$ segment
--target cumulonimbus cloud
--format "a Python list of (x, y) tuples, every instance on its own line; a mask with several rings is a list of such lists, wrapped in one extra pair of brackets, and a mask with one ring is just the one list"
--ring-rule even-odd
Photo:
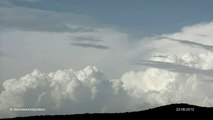
[(213, 95), (210, 93), (213, 89), (213, 84), (205, 81), (211, 81), (212, 77), (201, 74), (191, 73), (190, 74), (177, 71), (166, 70), (159, 68), (149, 68), (144, 71), (132, 72), (134, 71), (127, 72), (118, 79), (107, 79), (103, 73), (95, 67), (89, 66), (82, 70), (76, 71), (71, 69), (61, 70), (47, 74), (36, 70), (18, 79), (11, 79), (7, 80), (3, 83), (4, 91), (1, 92), (0, 97), (0, 104), (1, 108), (0, 110), (4, 117), (31, 115), (33, 113), (25, 112), (8, 111), (12, 108), (44, 108), (47, 110), (41, 113), (37, 112), (36, 114), (65, 114), (74, 113), (97, 112), (116, 112), (138, 110), (147, 109), (151, 107), (155, 107), (166, 104), (184, 102), (191, 104), (206, 106), (213, 106)]
[[(35, 70), (31, 73), (24, 76), (19, 79), (13, 79), (7, 80), (3, 83), (4, 91), (0, 95), (0, 110), (3, 115), (2, 117), (8, 117), (16, 114), (16, 113), (9, 110), (12, 108), (45, 108), (47, 111), (41, 114), (66, 114), (73, 113), (96, 112), (112, 112), (126, 110), (121, 106), (124, 106), (125, 100), (121, 103), (118, 102), (126, 96), (117, 96), (118, 93), (114, 93), (112, 82), (106, 79), (102, 73), (95, 67), (88, 66), (84, 69), (79, 71), (74, 71), (71, 69), (64, 70), (60, 70), (48, 74)], [(28, 114), (17, 113), (18, 117), (20, 115), (26, 115)], [(115, 105), (116, 104), (121, 107), (116, 108)]]
[[(140, 110), (167, 104), (174, 103), (185, 102), (191, 104), (206, 106), (213, 106), (213, 96), (211, 92), (213, 89), (212, 75), (209, 73), (213, 70), (212, 58), (212, 51), (202, 47), (196, 48), (192, 46), (184, 46), (178, 42), (163, 39), (159, 40), (153, 40), (149, 42), (149, 47), (155, 47), (155, 49), (149, 52), (150, 57), (140, 63), (150, 67), (142, 71), (130, 71), (123, 74), (120, 78), (114, 79), (109, 79), (99, 70), (95, 67), (89, 66), (82, 70), (76, 71), (72, 69), (60, 70), (50, 73), (44, 73), (36, 70), (18, 79), (10, 79), (3, 82), (3, 90), (0, 95), (0, 110), (2, 117), (21, 116), (40, 114), (65, 114), (74, 113), (97, 112), (118, 112), (125, 111)], [(10, 111), (10, 108), (45, 108), (46, 112), (38, 113), (20, 112)], [(185, 37), (188, 31), (184, 31), (178, 34)], [(204, 27), (210, 24), (206, 24), (202, 26), (199, 26), (196, 30), (200, 29)], [(177, 36), (177, 33), (168, 36)]]
[[(89, 57), (93, 60), (98, 59), (97, 55), (101, 58), (99, 64), (103, 63), (113, 72), (120, 69), (112, 68), (107, 66), (119, 67), (121, 68), (127, 64), (129, 59), (140, 58), (135, 60), (141, 63), (139, 67), (142, 68), (141, 64), (149, 66), (141, 70), (135, 71), (131, 70), (123, 74), (119, 77), (115, 79), (110, 79), (102, 72), (95, 67), (89, 66), (82, 70), (76, 71), (72, 69), (59, 70), (51, 73), (46, 73), (36, 70), (18, 79), (11, 79), (3, 81), (3, 90), (0, 94), (0, 117), (22, 116), (40, 114), (66, 114), (92, 112), (117, 112), (137, 110), (141, 110), (166, 104), (184, 102), (191, 104), (206, 106), (213, 106), (213, 85), (211, 72), (213, 68), (213, 53), (211, 49), (213, 36), (213, 22), (195, 25), (183, 28), (183, 30), (179, 32), (167, 35), (158, 35), (163, 39), (156, 40), (156, 37), (151, 38), (144, 44), (144, 39), (136, 42), (122, 41), (128, 36), (120, 32), (113, 31), (106, 29), (98, 32), (94, 32), (94, 28), (80, 25), (75, 25), (65, 24), (67, 21), (62, 21), (56, 26), (57, 20), (73, 20), (78, 21), (86, 16), (77, 16), (76, 20), (74, 16), (61, 18), (59, 13), (44, 12), (36, 10), (30, 11), (36, 15), (32, 20), (29, 13), (20, 17), (31, 23), (35, 20), (39, 19), (35, 24), (27, 24), (20, 19), (20, 21), (10, 18), (16, 18), (13, 14), (18, 12), (7, 8), (2, 8), (2, 15), (1, 19), (3, 26), (19, 28), (23, 30), (58, 32), (69, 32), (73, 34), (77, 32), (88, 33), (81, 36), (81, 39), (88, 39), (80, 42), (73, 42), (72, 45), (86, 48), (109, 49), (109, 47), (103, 45), (91, 37), (88, 38), (88, 34), (93, 36), (106, 34), (101, 40), (109, 46), (117, 49), (107, 51), (107, 57), (101, 54), (90, 54)], [(45, 108), (46, 112), (24, 112), (10, 111), (10, 108)], [(78, 65), (87, 60), (83, 57), (87, 52), (79, 57), (80, 49), (77, 54), (71, 54), (72, 61), (76, 57)], [(62, 56), (58, 57), (51, 50), (55, 50), (55, 46), (50, 50), (53, 57), (46, 60), (48, 61), (55, 57), (55, 61)], [(47, 14), (51, 16), (40, 20), (40, 14), (44, 16)], [(49, 19), (55, 16), (58, 18), (49, 23)], [(26, 9), (22, 8), (18, 13), (25, 13)], [(40, 44), (34, 47), (36, 51), (41, 54), (37, 49)], [(6, 16), (11, 20), (7, 22)], [(61, 55), (65, 51), (57, 53)], [(37, 58), (45, 57), (45, 53), (44, 55)], [(43, 38), (47, 34), (42, 34)], [(168, 38), (173, 38), (173, 40), (168, 40)], [(8, 11), (9, 15), (4, 12)], [(60, 50), (65, 47), (61, 46)], [(12, 35), (8, 32), (8, 36)], [(145, 54), (148, 57), (144, 58)], [(109, 58), (112, 58), (111, 62)], [(93, 32), (89, 34), (88, 32)], [(57, 41), (56, 43), (61, 43)], [(145, 61), (140, 61), (142, 59)]]

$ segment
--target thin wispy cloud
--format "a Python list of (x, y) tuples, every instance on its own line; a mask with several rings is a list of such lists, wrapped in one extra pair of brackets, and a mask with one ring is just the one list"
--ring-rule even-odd
[(203, 34), (197, 34), (198, 36), (211, 38), (211, 36)]
[[(91, 27), (83, 26), (82, 25), (76, 26), (68, 25), (68, 29), (70, 29), (66, 32), (92, 32), (96, 31), (95, 28)], [(78, 39), (78, 38), (77, 37), (77, 39)]]
[(207, 50), (213, 51), (213, 46), (211, 45), (207, 45), (195, 42), (193, 42), (189, 40), (185, 40), (173, 38), (167, 37), (161, 37), (156, 39), (168, 39), (169, 40), (178, 42), (183, 44), (192, 46), (197, 47), (201, 47)]
[(85, 48), (89, 48), (102, 49), (108, 49), (111, 47), (104, 45), (100, 44), (104, 41), (102, 40), (101, 39), (91, 35), (85, 35), (83, 36), (79, 36), (71, 37), (71, 41), (72, 41), (74, 42), (70, 43), (73, 47), (74, 46)]
[(75, 46), (85, 48), (89, 48), (102, 49), (110, 49), (110, 47), (108, 46), (98, 44), (86, 43), (71, 43), (72, 46)]
[(81, 36), (71, 37), (72, 42), (73, 41), (80, 42), (99, 42), (104, 40), (101, 40), (101, 39), (94, 36), (88, 35), (86, 36)]
[(213, 76), (213, 69), (209, 70), (205, 70), (193, 68), (188, 66), (181, 65), (174, 63), (164, 62), (160, 61), (144, 60), (140, 60), (142, 61), (136, 64), (141, 65), (152, 67), (153, 67), (161, 69), (164, 69), (169, 71), (181, 73), (192, 74), (200, 74), (208, 76)]

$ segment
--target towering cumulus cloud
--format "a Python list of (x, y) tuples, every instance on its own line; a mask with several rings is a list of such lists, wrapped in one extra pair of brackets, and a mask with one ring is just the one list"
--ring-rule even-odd
[[(133, 70), (125, 73), (119, 78), (114, 79), (110, 79), (102, 72), (95, 67), (89, 66), (82, 70), (76, 71), (72, 69), (59, 70), (51, 73), (46, 73), (36, 70), (18, 79), (10, 79), (3, 82), (3, 90), (0, 94), (0, 111), (1, 117), (23, 116), (41, 114), (66, 114), (92, 112), (117, 112), (137, 110), (141, 110), (171, 103), (186, 103), (204, 106), (213, 106), (213, 74), (213, 22), (198, 24), (193, 26), (185, 27), (180, 32), (172, 34), (167, 34), (156, 37), (145, 38), (148, 40), (138, 41), (138, 44), (131, 44), (131, 47), (121, 48), (126, 50), (126, 56), (131, 56), (133, 59), (138, 57), (136, 66), (144, 69), (136, 71)], [(10, 111), (11, 108), (45, 108), (45, 112), (24, 112)], [(120, 50), (122, 55), (124, 50)], [(114, 64), (110, 62), (106, 64)]]
[(180, 102), (184, 102), (198, 105), (209, 106), (213, 106), (213, 95), (209, 92), (213, 90), (213, 63), (212, 65), (213, 58), (213, 54), (212, 50), (213, 46), (212, 36), (213, 30), (213, 22), (209, 23), (203, 23), (188, 27), (184, 27), (181, 32), (176, 33), (168, 35), (163, 35), (152, 40), (148, 46), (153, 49), (149, 54), (149, 58), (141, 60), (138, 65), (147, 66), (149, 67), (143, 72), (129, 72), (123, 75), (121, 79), (123, 82), (123, 87), (127, 90), (130, 95), (132, 95), (142, 101), (147, 100), (148, 103), (156, 104), (164, 104)]
[[(59, 70), (55, 72), (47, 74), (39, 71), (35, 70), (31, 73), (24, 76), (17, 80), (15, 79), (11, 79), (4, 82), (3, 86), (5, 90), (1, 93), (0, 98), (1, 101), (0, 104), (1, 107), (0, 110), (2, 114), (7, 115), (11, 114), (15, 115), (15, 113), (11, 112), (9, 108), (45, 108), (47, 113), (43, 112), (42, 114), (63, 114), (74, 113), (95, 112), (118, 111), (122, 110), (123, 105), (119, 105), (122, 106), (118, 108), (112, 105), (118, 105), (123, 103), (119, 103), (122, 96), (117, 96), (112, 87), (113, 87), (112, 83), (104, 77), (104, 75), (95, 67), (88, 66), (84, 69), (79, 71), (73, 71), (72, 69), (64, 70)], [(22, 113), (17, 113), (21, 114), (25, 115)], [(24, 114), (26, 115), (29, 113)]]

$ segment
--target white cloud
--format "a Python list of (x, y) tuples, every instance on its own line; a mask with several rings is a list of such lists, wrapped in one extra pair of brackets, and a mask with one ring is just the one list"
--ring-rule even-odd
[[(43, 107), (47, 109), (47, 111), (39, 114), (61, 114), (72, 113), (95, 112), (116, 112), (136, 110), (140, 110), (167, 104), (184, 102), (197, 105), (206, 106), (213, 106), (213, 96), (211, 92), (213, 89), (213, 78), (211, 74), (213, 68), (212, 61), (212, 51), (201, 47), (196, 47), (186, 44), (180, 42), (172, 41), (162, 37), (162, 39), (150, 38), (143, 50), (151, 49), (150, 51), (146, 51), (147, 57), (140, 57), (147, 60), (142, 60), (140, 65), (146, 65), (148, 67), (136, 72), (134, 71), (125, 72), (119, 79), (109, 79), (95, 67), (87, 67), (84, 69), (79, 71), (75, 71), (71, 69), (64, 70), (60, 70), (48, 74), (40, 72), (36, 70), (31, 73), (24, 76), (19, 79), (11, 79), (7, 80), (3, 83), (4, 91), (1, 92), (0, 99), (1, 113), (3, 113), (5, 117), (14, 116), (27, 115), (27, 113), (13, 112), (9, 111), (9, 108), (20, 107)], [(114, 47), (117, 51), (126, 49), (131, 51), (126, 53), (127, 57), (145, 54), (139, 49), (143, 46), (144, 41), (139, 41), (133, 50), (131, 50), (118, 44)], [(186, 28), (189, 30), (169, 35), (162, 35), (164, 36), (179, 39), (178, 37), (185, 36), (184, 40), (190, 39), (187, 36), (188, 32), (192, 29)], [(198, 26), (196, 30), (205, 31), (209, 33), (205, 26), (212, 27), (212, 23), (208, 23)], [(106, 28), (103, 32), (97, 31), (100, 38), (102, 32), (109, 33)], [(208, 40), (210, 35), (206, 38), (207, 35), (201, 39), (207, 41), (211, 44)], [(203, 44), (198, 39), (194, 39), (196, 43)], [(95, 36), (94, 32), (89, 34), (90, 35)], [(193, 34), (193, 37), (196, 38), (197, 34)], [(101, 37), (103, 41), (107, 38)], [(120, 33), (117, 38), (121, 39), (123, 37), (119, 37)], [(110, 33), (115, 35), (115, 31)], [(57, 35), (53, 37), (56, 39)], [(107, 64), (114, 64), (110, 62)], [(112, 42), (106, 41), (104, 41), (110, 43)], [(111, 53), (110, 55), (116, 55)], [(191, 37), (191, 32), (189, 36)]]
[[(44, 108), (48, 111), (40, 114), (65, 114), (72, 113), (95, 112), (99, 112), (103, 110), (110, 112), (120, 111), (125, 110), (120, 107), (116, 108), (115, 103), (119, 106), (124, 106), (125, 101), (118, 103), (123, 97), (113, 92), (112, 83), (104, 77), (104, 75), (95, 67), (88, 66), (84, 69), (79, 71), (74, 71), (71, 69), (64, 70), (60, 70), (48, 74), (35, 70), (31, 73), (24, 76), (19, 79), (13, 79), (7, 80), (3, 83), (4, 91), (0, 95), (0, 110), (3, 115), (2, 117), (9, 117), (10, 115), (14, 115), (16, 114), (8, 110), (11, 108), (17, 108), (30, 107), (35, 108), (37, 107)], [(17, 111), (17, 115), (31, 115), (28, 113), (18, 113)]]
[[(140, 110), (148, 108), (171, 103), (182, 102), (205, 106), (213, 106), (213, 96), (211, 92), (213, 89), (213, 78), (212, 74), (213, 68), (213, 53), (212, 49), (213, 41), (213, 22), (184, 27), (180, 32), (169, 34), (160, 35), (156, 37), (143, 38), (137, 41), (132, 41), (129, 35), (111, 27), (95, 26), (88, 25), (84, 18), (88, 18), (87, 16), (75, 15), (32, 9), (16, 7), (14, 9), (2, 6), (0, 14), (5, 17), (0, 18), (2, 28), (0, 32), (1, 52), (16, 56), (12, 58), (5, 57), (1, 57), (1, 64), (0, 75), (7, 74), (7, 76), (19, 76), (30, 71), (36, 67), (45, 71), (52, 71), (58, 69), (71, 67), (72, 69), (58, 70), (52, 73), (46, 72), (40, 72), (36, 70), (18, 79), (11, 79), (3, 81), (3, 89), (0, 94), (0, 110), (2, 117), (38, 114), (60, 114), (90, 112), (116, 112), (136, 110)], [(11, 107), (42, 107), (46, 108), (46, 112), (40, 113), (12, 112), (8, 110)], [(105, 50), (89, 49), (72, 46), (69, 44), (77, 41), (88, 44), (93, 47), (97, 44), (109, 46), (110, 49)], [(87, 67), (83, 70), (75, 71), (73, 69), (79, 69), (88, 65), (94, 65), (104, 71), (100, 72), (96, 67)], [(140, 63), (136, 65), (132, 65), (133, 62)], [(79, 22), (80, 18), (84, 20)], [(30, 23), (35, 22), (35, 24)]]
[(142, 72), (129, 72), (123, 75), (122, 79), (124, 88), (131, 91), (137, 97), (144, 97), (143, 93), (150, 93), (147, 91), (154, 91), (154, 98), (152, 95), (152, 100), (156, 100), (155, 103), (164, 104), (180, 102), (185, 102), (198, 105), (208, 106), (212, 106), (213, 96), (209, 91), (213, 91), (213, 79), (212, 75), (213, 67), (212, 60), (213, 62), (213, 54), (212, 50), (183, 43), (171, 40), (168, 40), (168, 38), (184, 40), (188, 40), (190, 42), (195, 42), (201, 45), (213, 45), (212, 37), (213, 29), (213, 22), (200, 24), (189, 27), (185, 27), (182, 31), (177, 33), (166, 35), (161, 35), (165, 37), (158, 39), (154, 38), (150, 38), (150, 43), (146, 46), (152, 50), (147, 53), (150, 56), (138, 63), (141, 65), (151, 66)]
[[(213, 106), (213, 95), (210, 93), (213, 89), (213, 84), (205, 81), (210, 78), (205, 76), (193, 74), (187, 74), (171, 72), (155, 68), (150, 68), (143, 72), (141, 71), (135, 72), (131, 71), (126, 73), (119, 79), (108, 80), (104, 74), (95, 67), (89, 66), (82, 70), (76, 71), (71, 69), (61, 70), (47, 74), (36, 70), (18, 79), (10, 79), (5, 81), (3, 85), (5, 90), (0, 95), (0, 102), (2, 117), (22, 116), (40, 114), (69, 114), (74, 113), (97, 112), (118, 112), (125, 111), (140, 110), (167, 104), (174, 103), (185, 102), (191, 104), (206, 106)], [(8, 110), (11, 108), (30, 108), (45, 108), (47, 112), (14, 112)]]
[[(116, 77), (133, 67), (129, 62), (132, 57), (128, 53), (132, 50), (125, 50), (130, 47), (131, 47), (132, 42), (128, 42), (129, 35), (109, 26), (99, 26), (88, 16), (69, 13), (65, 13), (29, 8), (20, 7), (14, 5), (12, 6), (1, 6), (0, 11), (1, 16), (0, 21), (0, 26), (2, 26), (0, 30), (0, 51), (5, 54), (15, 56), (13, 59), (1, 55), (0, 66), (1, 64), (0, 74), (1, 82), (6, 79), (10, 79), (10, 76), (18, 77), (27, 73), (35, 68), (39, 68), (43, 71), (48, 72), (63, 68), (70, 68), (79, 69), (88, 65), (94, 65), (107, 72), (104, 72), (112, 78)], [(92, 39), (97, 38), (102, 41), (88, 41), (76, 40), (76, 38), (87, 38), (92, 35)], [(119, 66), (121, 67), (116, 67), (114, 71), (109, 70), (114, 66)], [(123, 54), (124, 49), (127, 54)]]

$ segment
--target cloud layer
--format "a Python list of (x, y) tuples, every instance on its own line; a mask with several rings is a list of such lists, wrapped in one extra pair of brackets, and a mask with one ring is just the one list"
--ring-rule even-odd
[[(184, 28), (181, 32), (168, 35), (162, 35), (161, 39), (158, 39), (159, 37), (150, 38), (145, 49), (152, 49), (146, 53), (148, 57), (140, 57), (143, 59), (138, 59), (136, 66), (146, 66), (146, 68), (142, 70), (125, 72), (120, 78), (114, 79), (110, 79), (102, 72), (93, 66), (88, 66), (82, 70), (76, 71), (72, 69), (59, 70), (55, 72), (47, 73), (41, 72), (37, 69), (30, 73), (18, 79), (10, 79), (3, 82), (3, 90), (0, 95), (0, 110), (3, 115), (2, 117), (21, 116), (40, 114), (67, 114), (74, 113), (97, 112), (117, 112), (139, 110), (147, 109), (149, 108), (172, 103), (186, 103), (204, 106), (213, 106), (213, 96), (211, 92), (213, 89), (213, 78), (212, 74), (213, 68), (213, 54), (211, 49), (207, 49), (199, 44), (213, 45), (209, 38), (213, 38), (210, 34), (208, 34), (207, 38), (196, 34), (190, 29), (194, 29), (194, 26), (188, 28)], [(38, 112), (34, 113), (30, 112), (21, 112), (9, 111), (11, 108), (45, 108), (46, 112)], [(205, 23), (207, 24), (197, 25), (196, 31), (201, 30), (207, 33), (213, 33), (211, 29), (202, 29), (212, 27), (213, 23)], [(139, 44), (138, 43), (132, 51), (127, 54), (139, 55), (139, 49), (144, 41)], [(197, 42), (191, 46), (190, 42)], [(203, 37), (201, 42), (199, 37)], [(186, 45), (185, 40), (189, 40)], [(180, 40), (184, 39), (184, 43)], [(170, 37), (175, 39), (170, 40)]]
[[(169, 34), (160, 35), (133, 40), (130, 34), (116, 28), (96, 25), (90, 25), (87, 23), (92, 23), (89, 17), (75, 14), (62, 13), (12, 6), (8, 3), (9, 8), (4, 6), (0, 8), (1, 17), (0, 22), (1, 62), (0, 77), (4, 75), (13, 76), (17, 72), (19, 76), (24, 73), (28, 73), (22, 77), (16, 77), (12, 79), (1, 79), (0, 83), (2, 82), (0, 97), (0, 117), (22, 116), (40, 114), (64, 114), (94, 112), (119, 112), (126, 111), (141, 110), (166, 104), (184, 102), (197, 105), (206, 106), (213, 106), (213, 75), (213, 53), (212, 49), (213, 43), (213, 22), (196, 24), (196, 25), (184, 27), (180, 32)], [(10, 108), (45, 108), (46, 112), (20, 112), (10, 111)], [(40, 68), (45, 73), (36, 69), (31, 73), (28, 72), (35, 68)], [(62, 70), (58, 68), (67, 68), (69, 65), (73, 69), (66, 69)], [(82, 68), (88, 65), (92, 65), (80, 70), (73, 70)], [(48, 73), (45, 71), (57, 70), (55, 72)], [(10, 55), (15, 57), (8, 57), (5, 55)]]

